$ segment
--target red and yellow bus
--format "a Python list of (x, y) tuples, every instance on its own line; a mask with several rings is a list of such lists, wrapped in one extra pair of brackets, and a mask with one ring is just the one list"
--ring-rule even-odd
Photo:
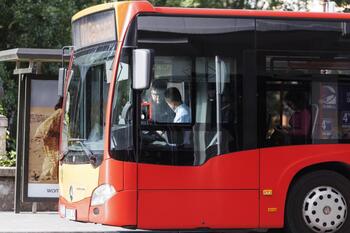
[(151, 229), (259, 229), (286, 228), (289, 233), (312, 232), (332, 232), (343, 233), (350, 229), (349, 210), (350, 190), (350, 15), (333, 13), (311, 13), (210, 9), (192, 9), (155, 7), (146, 1), (102, 4), (79, 12), (71, 18), (74, 50), (65, 82), (60, 157), (60, 215), (70, 219), (132, 228)]

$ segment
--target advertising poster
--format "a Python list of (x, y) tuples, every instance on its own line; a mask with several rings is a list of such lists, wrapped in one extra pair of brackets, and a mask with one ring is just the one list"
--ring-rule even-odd
[(319, 101), (320, 105), (319, 114), (319, 123), (320, 125), (319, 130), (318, 139), (338, 139), (339, 135), (338, 134), (338, 88), (337, 84), (331, 83), (322, 83), (320, 86), (320, 96)]
[(341, 135), (341, 139), (350, 139), (350, 85), (348, 85), (344, 83), (342, 83), (339, 87), (339, 105), (340, 119), (341, 125), (340, 123), (341, 129), (340, 131)]
[(58, 155), (59, 135), (61, 108), (57, 94), (57, 80), (53, 80), (31, 79), (29, 86), (30, 93), (29, 95), (27, 115), (28, 128), (27, 155), (27, 178), (28, 182), (27, 193), (27, 198), (58, 198), (59, 193), (58, 188)]

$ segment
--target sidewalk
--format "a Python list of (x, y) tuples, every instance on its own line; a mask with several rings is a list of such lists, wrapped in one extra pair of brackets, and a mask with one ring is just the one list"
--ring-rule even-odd
[(74, 232), (100, 232), (104, 233), (115, 232), (128, 232), (126, 231), (136, 232), (135, 230), (129, 230), (122, 228), (107, 226), (96, 224), (75, 222), (60, 218), (57, 213), (43, 212), (34, 214), (30, 213), (25, 213), (15, 214), (12, 212), (0, 212), (0, 232), (12, 233), (15, 232), (38, 233), (42, 233), (47, 232), (51, 233)]

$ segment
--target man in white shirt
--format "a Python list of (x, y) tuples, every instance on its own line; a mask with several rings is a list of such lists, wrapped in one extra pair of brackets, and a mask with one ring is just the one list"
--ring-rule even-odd
[(175, 123), (191, 123), (191, 115), (190, 110), (188, 106), (182, 102), (181, 95), (178, 89), (174, 87), (171, 87), (166, 90), (164, 96), (165, 94), (165, 99), (170, 108), (175, 112), (175, 117), (173, 121)]

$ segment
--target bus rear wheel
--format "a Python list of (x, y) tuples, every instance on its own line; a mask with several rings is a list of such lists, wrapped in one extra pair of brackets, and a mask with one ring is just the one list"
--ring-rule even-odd
[(344, 233), (349, 231), (350, 227), (350, 218), (348, 215), (350, 199), (350, 181), (343, 176), (335, 172), (323, 170), (307, 174), (299, 179), (292, 187), (288, 196), (286, 208), (286, 231), (289, 233), (323, 233), (327, 232), (336, 233)]

